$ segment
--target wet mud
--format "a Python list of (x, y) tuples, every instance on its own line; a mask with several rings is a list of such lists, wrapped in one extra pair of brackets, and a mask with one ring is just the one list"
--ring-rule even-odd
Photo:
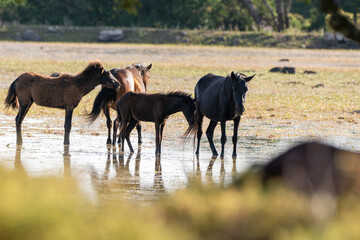
[[(192, 176), (198, 176), (204, 184), (213, 184), (226, 185), (252, 165), (265, 163), (291, 146), (306, 139), (297, 136), (279, 139), (249, 136), (248, 132), (255, 127), (260, 127), (261, 123), (243, 123), (239, 132), (237, 158), (232, 158), (232, 143), (228, 140), (225, 150), (225, 157), (213, 159), (207, 140), (203, 138), (201, 143), (200, 154), (198, 158), (194, 155), (192, 139), (185, 142), (177, 134), (169, 133), (164, 137), (161, 157), (155, 157), (154, 133), (148, 129), (143, 132), (143, 143), (137, 146), (136, 130), (131, 137), (135, 152), (131, 154), (126, 145), (124, 153), (120, 151), (118, 146), (112, 147), (105, 144), (107, 134), (105, 128), (98, 129), (98, 125), (78, 124), (72, 128), (70, 139), (71, 145), (63, 147), (63, 130), (62, 123), (54, 121), (50, 126), (51, 118), (26, 118), (23, 127), (23, 146), (19, 147), (15, 144), (16, 140), (15, 125), (13, 117), (7, 116), (1, 116), (0, 125), (0, 143), (1, 149), (0, 166), (26, 172), (29, 176), (40, 177), (46, 176), (65, 177), (73, 177), (77, 182), (79, 187), (88, 197), (93, 202), (117, 200), (121, 198), (131, 203), (142, 204), (150, 203), (162, 196), (179, 189), (186, 188)], [(360, 151), (360, 140), (357, 133), (352, 135), (351, 131), (342, 137), (324, 138), (322, 140), (340, 147), (348, 146), (354, 151)], [(310, 129), (315, 126), (307, 126), (263, 123), (262, 126), (267, 128), (269, 132), (279, 129), (287, 131), (291, 134), (299, 128), (305, 128)], [(220, 135), (215, 133), (214, 142), (218, 150), (220, 149)]]

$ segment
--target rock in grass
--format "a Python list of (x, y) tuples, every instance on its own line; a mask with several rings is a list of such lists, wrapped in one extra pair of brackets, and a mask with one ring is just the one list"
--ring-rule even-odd
[(34, 30), (30, 29), (27, 29), (22, 35), (22, 40), (29, 41), (40, 41), (42, 40), (38, 33), (37, 34)]
[(294, 67), (275, 67), (271, 69), (270, 68), (269, 72), (278, 72), (286, 74), (295, 74), (296, 70)]
[(105, 30), (101, 31), (98, 37), (98, 40), (102, 42), (117, 42), (121, 41), (124, 37), (124, 34), (122, 30), (118, 29), (114, 30)]

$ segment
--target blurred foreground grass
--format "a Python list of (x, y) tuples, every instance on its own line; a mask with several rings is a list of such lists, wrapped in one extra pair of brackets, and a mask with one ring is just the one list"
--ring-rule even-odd
[(241, 185), (232, 185), (224, 189), (214, 186), (205, 186), (194, 182), (187, 189), (175, 192), (149, 206), (136, 207), (121, 201), (109, 201), (90, 203), (77, 188), (73, 180), (69, 179), (49, 178), (30, 178), (22, 171), (7, 171), (0, 168), (0, 239), (44, 239), (48, 240), (59, 239), (194, 239), (359, 239), (360, 235), (357, 220), (360, 213), (359, 198), (354, 195), (343, 196), (335, 203), (335, 207), (327, 202), (325, 198), (314, 199), (291, 190), (277, 183), (263, 187), (255, 174), (247, 176)]

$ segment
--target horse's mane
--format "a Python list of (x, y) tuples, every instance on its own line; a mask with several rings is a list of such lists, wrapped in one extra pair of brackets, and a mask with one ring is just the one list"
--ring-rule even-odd
[[(244, 74), (239, 72), (233, 72), (237, 75), (240, 75), (240, 77), (245, 78), (248, 76)], [(229, 74), (228, 77), (231, 77), (231, 74)]]
[(88, 66), (81, 72), (74, 76), (75, 77), (86, 76), (90, 76), (94, 74), (95, 72), (99, 71), (101, 73), (104, 68), (99, 60), (94, 60), (96, 61), (89, 62)]
[(141, 70), (145, 70), (147, 66), (143, 63), (134, 63), (126, 67), (126, 69), (137, 68), (135, 69)]
[(191, 98), (191, 94), (186, 93), (181, 91), (171, 91), (167, 93), (166, 92), (165, 96), (174, 97), (180, 97)]

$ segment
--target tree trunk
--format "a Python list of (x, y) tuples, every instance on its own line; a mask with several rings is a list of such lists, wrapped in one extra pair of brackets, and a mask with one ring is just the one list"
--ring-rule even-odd
[(277, 30), (278, 32), (279, 30), (279, 28), (277, 20), (275, 15), (272, 9), (266, 0), (262, 0), (265, 5), (269, 11), (271, 15), (275, 26), (276, 26)]
[(354, 24), (356, 27), (357, 23), (357, 12), (358, 11), (354, 10), (353, 15)]
[(283, 5), (282, 0), (276, 0), (276, 8), (278, 23), (278, 30), (281, 31), (284, 29), (283, 11), (283, 7), (282, 7)]
[(289, 19), (288, 14), (290, 10), (292, 2), (292, 0), (284, 0), (283, 9), (283, 14), (285, 15), (283, 15), (285, 23), (286, 28), (289, 28), (290, 24), (289, 23)]
[(251, 16), (255, 22), (259, 30), (263, 25), (263, 20), (259, 11), (256, 7), (251, 0), (240, 0), (240, 1), (244, 7), (248, 10)]

